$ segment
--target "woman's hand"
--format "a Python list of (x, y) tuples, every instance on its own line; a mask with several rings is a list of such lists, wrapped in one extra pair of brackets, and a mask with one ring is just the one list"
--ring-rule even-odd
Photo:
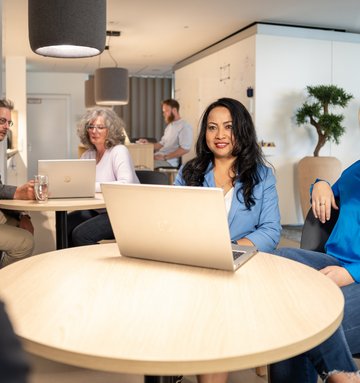
[(327, 182), (323, 181), (319, 181), (314, 184), (312, 195), (312, 208), (314, 216), (319, 219), (323, 223), (330, 219), (331, 213), (331, 206), (338, 211), (338, 207), (335, 200), (332, 190), (330, 186)]
[(245, 237), (243, 238), (242, 238), (238, 240), (237, 239), (237, 244), (243, 246), (255, 246), (254, 243)]
[(319, 271), (331, 279), (340, 287), (348, 285), (355, 282), (354, 281), (354, 280), (350, 274), (344, 267), (336, 266), (328, 266), (323, 269)]

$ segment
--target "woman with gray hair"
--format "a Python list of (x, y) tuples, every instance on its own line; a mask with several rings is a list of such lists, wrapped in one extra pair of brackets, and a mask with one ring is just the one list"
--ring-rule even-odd
[[(96, 159), (96, 191), (101, 192), (100, 183), (105, 182), (130, 183), (139, 183), (128, 149), (123, 145), (126, 136), (124, 123), (120, 118), (113, 110), (104, 108), (94, 108), (88, 110), (81, 119), (78, 124), (77, 132), (81, 142), (87, 149), (80, 158), (85, 159)], [(105, 208), (99, 210), (86, 210), (73, 212), (68, 215), (68, 236), (69, 246), (78, 246), (95, 244), (104, 239), (114, 239), (114, 234)]]

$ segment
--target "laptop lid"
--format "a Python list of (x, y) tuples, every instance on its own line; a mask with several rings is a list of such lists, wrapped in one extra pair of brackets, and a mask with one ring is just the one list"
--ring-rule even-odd
[(76, 198), (95, 197), (96, 167), (96, 161), (93, 159), (58, 159), (56, 160), (38, 160), (38, 174), (48, 175), (49, 181), (49, 198)]
[(222, 189), (216, 188), (186, 187), (162, 185), (108, 184), (102, 184), (101, 187), (112, 227), (121, 255), (126, 256), (226, 270), (235, 270), (257, 252), (255, 247), (245, 247), (235, 246), (242, 251), (236, 266), (234, 262), (223, 193)]

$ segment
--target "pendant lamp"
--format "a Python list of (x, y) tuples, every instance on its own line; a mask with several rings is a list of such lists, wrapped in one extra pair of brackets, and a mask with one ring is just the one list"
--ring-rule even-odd
[(96, 69), (95, 74), (95, 101), (97, 105), (109, 105), (107, 106), (116, 105), (124, 105), (128, 103), (129, 85), (128, 74), (128, 70), (124, 68), (112, 67), (106, 68), (100, 68)]
[(89, 79), (85, 81), (85, 107), (87, 108), (91, 108), (96, 106), (95, 97), (95, 90), (94, 79), (94, 75), (89, 75)]
[(30, 45), (32, 50), (39, 55), (62, 58), (75, 58), (95, 56), (101, 53), (105, 49), (106, 29), (106, 0), (28, 0), (28, 16), (29, 38)]

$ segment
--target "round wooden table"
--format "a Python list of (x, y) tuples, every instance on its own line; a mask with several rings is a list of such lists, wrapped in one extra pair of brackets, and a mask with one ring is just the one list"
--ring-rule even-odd
[(341, 291), (331, 280), (315, 270), (301, 264), (265, 253), (259, 253), (236, 272), (230, 272), (121, 257), (116, 244), (106, 244), (60, 250), (31, 257), (0, 270), (0, 297), (5, 301), (16, 331), (28, 352), (56, 361), (78, 366), (106, 371), (152, 375), (167, 375), (192, 374), (239, 370), (264, 365), (296, 355), (317, 345), (330, 336), (342, 321), (344, 300)]
[(21, 211), (55, 211), (56, 227), (56, 248), (59, 249), (67, 248), (67, 212), (77, 210), (98, 209), (105, 208), (105, 204), (102, 193), (96, 193), (94, 198), (76, 198), (54, 199), (50, 199), (45, 203), (39, 203), (34, 200), (16, 200), (0, 199), (0, 209), (7, 209)]

